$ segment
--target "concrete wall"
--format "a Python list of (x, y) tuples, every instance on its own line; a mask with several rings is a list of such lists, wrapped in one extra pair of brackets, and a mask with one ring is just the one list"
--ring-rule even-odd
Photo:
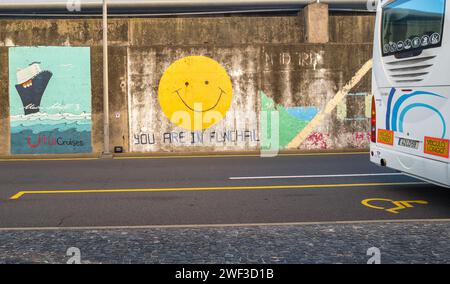
[[(276, 113), (280, 119), (280, 141), (278, 148), (285, 150), (337, 150), (351, 148), (363, 149), (368, 146), (368, 125), (367, 110), (370, 92), (370, 75), (364, 76), (350, 94), (338, 102), (330, 114), (318, 123), (311, 133), (296, 146), (294, 142), (318, 113), (320, 114), (339, 91), (371, 57), (373, 16), (363, 14), (331, 13), (329, 18), (330, 42), (323, 44), (305, 43), (305, 20), (299, 15), (277, 15), (152, 18), (134, 19), (112, 19), (109, 24), (110, 40), (110, 95), (111, 147), (123, 146), (126, 152), (185, 152), (258, 150), (265, 145), (265, 133), (272, 133), (276, 125), (271, 119), (268, 123), (265, 119), (267, 113)], [(102, 148), (102, 72), (101, 21), (94, 19), (51, 19), (33, 20), (5, 19), (0, 21), (0, 133), (4, 139), (0, 147), (0, 155), (10, 156), (9, 127), (9, 80), (16, 80), (8, 77), (8, 48), (16, 46), (91, 46), (92, 125), (92, 143), (93, 153), (100, 153)], [(203, 131), (191, 131), (171, 122), (160, 105), (159, 83), (165, 72), (173, 63), (188, 56), (206, 56), (223, 68), (231, 81), (232, 99), (225, 117), (213, 126), (205, 126)]]
[(8, 61), (8, 52), (7, 48), (0, 47), (0, 70), (3, 72), (0, 72), (0, 131), (0, 135), (2, 138), (2, 143), (0, 143), (0, 154), (7, 155), (10, 153), (10, 132), (9, 113), (9, 109), (8, 84), (9, 80), (8, 79), (9, 75), (7, 71)]

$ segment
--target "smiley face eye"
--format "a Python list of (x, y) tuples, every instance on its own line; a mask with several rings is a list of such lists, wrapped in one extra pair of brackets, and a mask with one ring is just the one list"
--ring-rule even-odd
[(186, 82), (185, 85), (187, 88), (189, 86), (189, 82)]
[(205, 85), (209, 85), (209, 81), (205, 81)]

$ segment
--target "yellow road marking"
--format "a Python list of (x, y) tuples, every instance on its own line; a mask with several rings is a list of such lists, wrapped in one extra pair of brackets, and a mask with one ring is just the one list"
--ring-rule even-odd
[[(380, 210), (384, 210), (391, 213), (396, 214), (400, 213), (397, 211), (402, 210), (415, 207), (411, 204), (417, 204), (426, 205), (429, 203), (426, 201), (421, 200), (407, 201), (395, 201), (390, 199), (378, 198), (373, 198), (369, 199), (366, 199), (361, 202), (364, 206), (374, 209)], [(392, 204), (394, 207), (388, 208), (371, 204), (374, 201), (383, 202)]]
[(25, 195), (43, 195), (66, 194), (111, 193), (134, 193), (157, 192), (169, 192), (192, 191), (210, 191), (253, 190), (276, 189), (295, 189), (318, 188), (335, 188), (352, 187), (350, 188), (358, 187), (385, 186), (419, 185), (427, 183), (421, 182), (411, 182), (409, 183), (370, 183), (348, 184), (327, 184), (305, 185), (306, 184), (298, 185), (286, 185), (264, 186), (233, 186), (211, 187), (169, 188), (152, 188), (130, 189), (100, 189), (78, 190), (46, 190), (24, 191), (19, 192), (10, 198), (12, 200), (16, 200)]

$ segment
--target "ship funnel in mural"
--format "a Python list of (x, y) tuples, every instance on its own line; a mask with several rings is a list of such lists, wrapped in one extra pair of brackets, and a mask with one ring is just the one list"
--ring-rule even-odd
[(49, 82), (53, 74), (49, 71), (42, 71), (39, 62), (34, 62), (25, 68), (17, 70), (17, 85), (15, 86), (23, 103), (25, 115), (36, 113), (40, 111), (41, 100)]

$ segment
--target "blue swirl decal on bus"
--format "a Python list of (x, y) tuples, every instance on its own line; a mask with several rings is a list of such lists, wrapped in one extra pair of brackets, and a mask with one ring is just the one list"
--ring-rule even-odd
[(417, 108), (425, 108), (434, 112), (439, 116), (443, 125), (443, 131), (442, 138), (445, 138), (447, 129), (445, 120), (441, 112), (436, 108), (430, 105), (423, 103), (414, 103), (406, 106), (402, 111), (399, 117), (399, 111), (402, 105), (409, 99), (413, 97), (420, 96), (430, 96), (437, 97), (442, 99), (447, 100), (447, 98), (441, 95), (436, 94), (431, 92), (420, 91), (416, 91), (399, 97), (392, 108), (393, 99), (396, 92), (396, 88), (392, 88), (388, 98), (388, 105), (386, 115), (386, 129), (403, 133), (403, 127), (404, 119), (407, 113), (411, 110)]
[(391, 108), (393, 96), (395, 95), (396, 91), (396, 89), (394, 88), (392, 88), (390, 94), (389, 94), (387, 110), (386, 119), (386, 130), (391, 130), (390, 128), (390, 124)]

